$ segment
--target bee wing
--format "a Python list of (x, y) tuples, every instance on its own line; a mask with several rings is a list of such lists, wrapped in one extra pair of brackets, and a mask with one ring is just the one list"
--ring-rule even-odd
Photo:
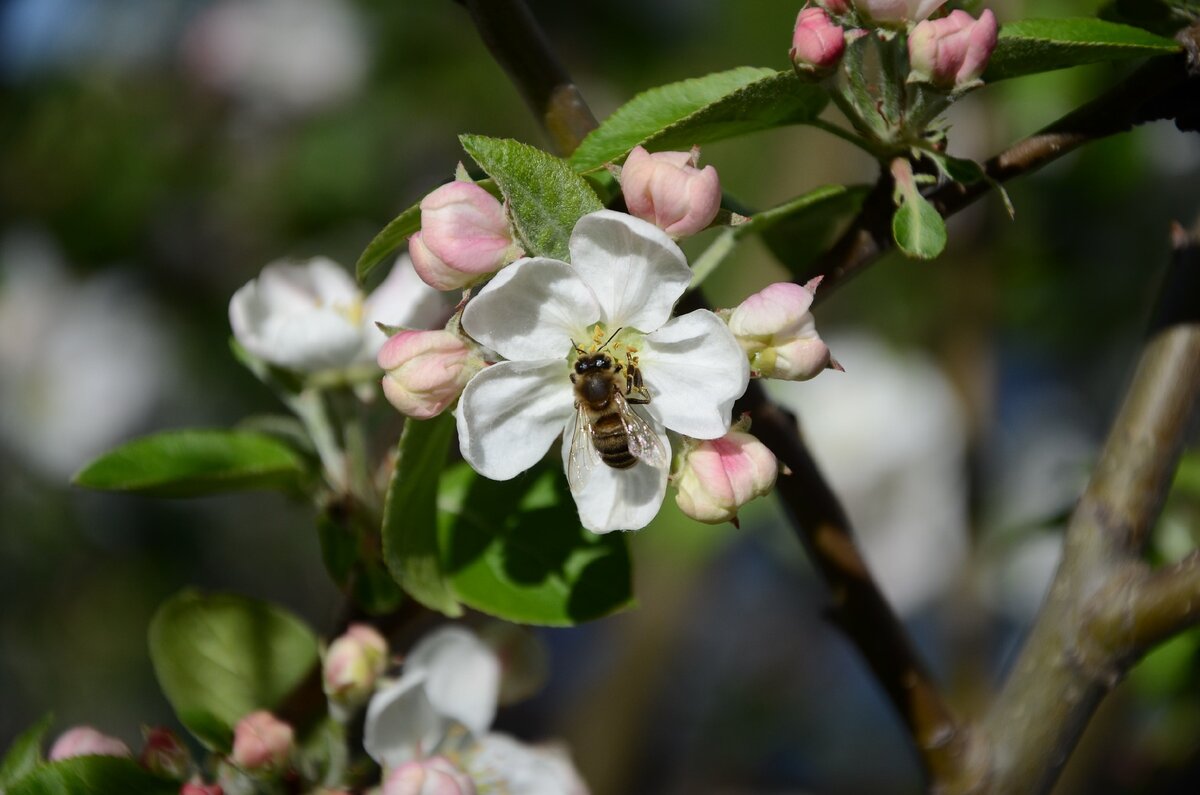
[(659, 436), (648, 422), (636, 413), (620, 393), (616, 391), (614, 398), (628, 438), (628, 445), (630, 453), (640, 460), (653, 467), (660, 468), (666, 465), (668, 456)]
[(573, 491), (581, 491), (586, 484), (592, 471), (599, 462), (599, 456), (592, 442), (591, 423), (586, 411), (580, 406), (576, 407), (576, 419), (572, 433), (568, 458), (567, 474), (569, 485)]

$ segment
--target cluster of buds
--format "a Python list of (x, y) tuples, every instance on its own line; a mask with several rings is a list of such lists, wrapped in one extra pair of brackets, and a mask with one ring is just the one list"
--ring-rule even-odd
[(737, 515), (740, 508), (753, 499), (769, 494), (775, 483), (779, 468), (777, 459), (765, 445), (747, 431), (744, 422), (719, 439), (692, 442), (683, 454), (681, 466), (674, 476), (676, 488), (676, 503), (684, 514), (698, 521), (711, 524), (731, 522), (737, 525)]
[(353, 709), (366, 702), (374, 690), (376, 682), (386, 669), (388, 660), (388, 648), (386, 640), (376, 629), (366, 624), (354, 624), (349, 627), (346, 632), (331, 643), (325, 654), (323, 664), (323, 688), (332, 705), (345, 710)]
[(523, 255), (523, 251), (515, 239), (504, 208), (500, 201), (478, 185), (468, 180), (456, 180), (431, 192), (420, 202), (421, 230), (409, 239), (409, 252), (418, 275), (429, 285), (439, 290), (462, 289), (480, 281)]
[(710, 225), (720, 211), (721, 189), (718, 175), (714, 166), (698, 167), (699, 149), (693, 148), (690, 152), (668, 151), (651, 153), (638, 145), (629, 154), (621, 170), (621, 189), (629, 213), (656, 226), (675, 239), (696, 234)]

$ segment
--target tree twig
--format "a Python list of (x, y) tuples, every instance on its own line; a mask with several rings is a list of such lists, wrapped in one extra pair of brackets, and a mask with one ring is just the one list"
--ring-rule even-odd
[[(1200, 240), (1176, 232), (1176, 245), (1161, 310), (1126, 397), (1087, 488), (1069, 522), (1061, 565), (1028, 639), (983, 726), (991, 746), (984, 792), (1041, 794), (1050, 790), (1099, 702), (1148, 647), (1195, 622), (1197, 575), (1195, 559), (1158, 573), (1148, 573), (1139, 556), (1149, 530), (1158, 517), (1181, 452), (1181, 443), (1200, 403), (1200, 323), (1196, 316)], [(1175, 289), (1190, 283), (1189, 301), (1179, 302)]]

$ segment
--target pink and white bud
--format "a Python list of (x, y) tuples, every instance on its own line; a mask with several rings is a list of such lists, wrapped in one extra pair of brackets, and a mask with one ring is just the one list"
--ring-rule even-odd
[(84, 725), (71, 728), (59, 736), (50, 749), (49, 760), (54, 761), (84, 756), (99, 756), (132, 757), (132, 752), (126, 744), (118, 739), (104, 734), (92, 727)]
[(248, 714), (239, 721), (235, 728), (232, 756), (233, 763), (243, 770), (269, 772), (280, 771), (287, 763), (294, 745), (294, 730), (290, 725), (280, 720), (268, 711), (260, 710)]
[(854, 4), (861, 14), (873, 22), (893, 25), (924, 20), (940, 8), (947, 0), (854, 0)]
[(676, 503), (685, 514), (698, 521), (714, 524), (736, 520), (738, 510), (752, 499), (768, 494), (774, 486), (778, 472), (778, 464), (774, 455), (753, 435), (732, 429), (720, 439), (699, 441), (684, 456), (682, 467), (676, 478)]
[(423, 281), (439, 290), (461, 289), (500, 269), (523, 254), (514, 239), (502, 203), (485, 190), (472, 182), (455, 181), (437, 188), (421, 201), (421, 231), (409, 238), (409, 251), (415, 269)]
[(790, 55), (792, 62), (798, 70), (813, 74), (826, 73), (833, 69), (840, 60), (845, 49), (845, 37), (843, 29), (832, 21), (825, 9), (811, 5), (800, 11), (795, 24)]
[(395, 408), (405, 415), (418, 419), (428, 419), (438, 415), (457, 399), (472, 376), (482, 368), (483, 362), (459, 335), (443, 330), (430, 331), (404, 331), (392, 336), (380, 351), (377, 362), (386, 372), (382, 382), (385, 395)]
[(914, 28), (907, 39), (911, 70), (908, 82), (927, 82), (944, 89), (963, 89), (977, 84), (985, 69), (997, 42), (999, 24), (989, 8), (976, 20), (965, 11), (955, 10), (944, 18), (923, 21)]
[(139, 758), (141, 766), (155, 774), (169, 778), (181, 779), (187, 776), (192, 767), (192, 759), (189, 751), (175, 733), (164, 727), (145, 727), (143, 731), (145, 742)]
[(621, 188), (630, 214), (654, 224), (676, 239), (694, 234), (711, 224), (720, 209), (721, 195), (720, 181), (716, 169), (710, 165), (702, 169), (697, 168), (698, 149), (691, 152), (648, 152), (639, 145), (630, 152), (621, 171)]
[(747, 298), (729, 315), (729, 328), (748, 355), (752, 373), (758, 376), (797, 381), (810, 379), (831, 365), (830, 350), (819, 336), (810, 310), (818, 280), (802, 286), (791, 283), (775, 283)]
[(323, 690), (331, 700), (339, 704), (352, 707), (363, 703), (373, 691), (376, 681), (387, 667), (388, 644), (379, 632), (368, 624), (352, 624), (345, 633), (330, 644), (323, 661)]
[(180, 795), (224, 795), (224, 790), (219, 784), (205, 784), (201, 783), (187, 782), (182, 787), (180, 791)]
[(476, 789), (470, 777), (445, 758), (440, 756), (427, 759), (407, 762), (395, 768), (387, 777), (384, 783), (382, 795), (476, 795)]

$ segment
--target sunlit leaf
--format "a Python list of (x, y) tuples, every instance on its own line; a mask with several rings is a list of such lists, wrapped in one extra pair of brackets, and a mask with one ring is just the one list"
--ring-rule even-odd
[(150, 656), (161, 689), (180, 720), (205, 746), (226, 752), (230, 747), (233, 729), (239, 719), (257, 709), (275, 709), (301, 683), (317, 663), (317, 641), (310, 629), (294, 615), (268, 603), (230, 594), (206, 594), (187, 589), (164, 603), (153, 617), (149, 631)]
[(47, 731), (53, 720), (53, 715), (47, 715), (15, 738), (0, 764), (0, 792), (4, 791), (14, 783), (30, 773), (42, 762), (41, 748)]
[(918, 259), (934, 259), (944, 250), (947, 240), (947, 234), (944, 220), (931, 203), (915, 191), (906, 195), (894, 214), (892, 227), (894, 238), (898, 246), (907, 256)]
[(173, 795), (179, 792), (180, 783), (148, 773), (131, 759), (106, 756), (84, 756), (62, 760), (41, 766), (10, 786), (6, 791), (8, 795)]
[(1027, 19), (1003, 25), (999, 33), (999, 39), (983, 78), (989, 82), (1086, 64), (1146, 57), (1181, 51), (1181, 46), (1176, 42), (1141, 29), (1094, 18), (1070, 18), (1066, 19)]

